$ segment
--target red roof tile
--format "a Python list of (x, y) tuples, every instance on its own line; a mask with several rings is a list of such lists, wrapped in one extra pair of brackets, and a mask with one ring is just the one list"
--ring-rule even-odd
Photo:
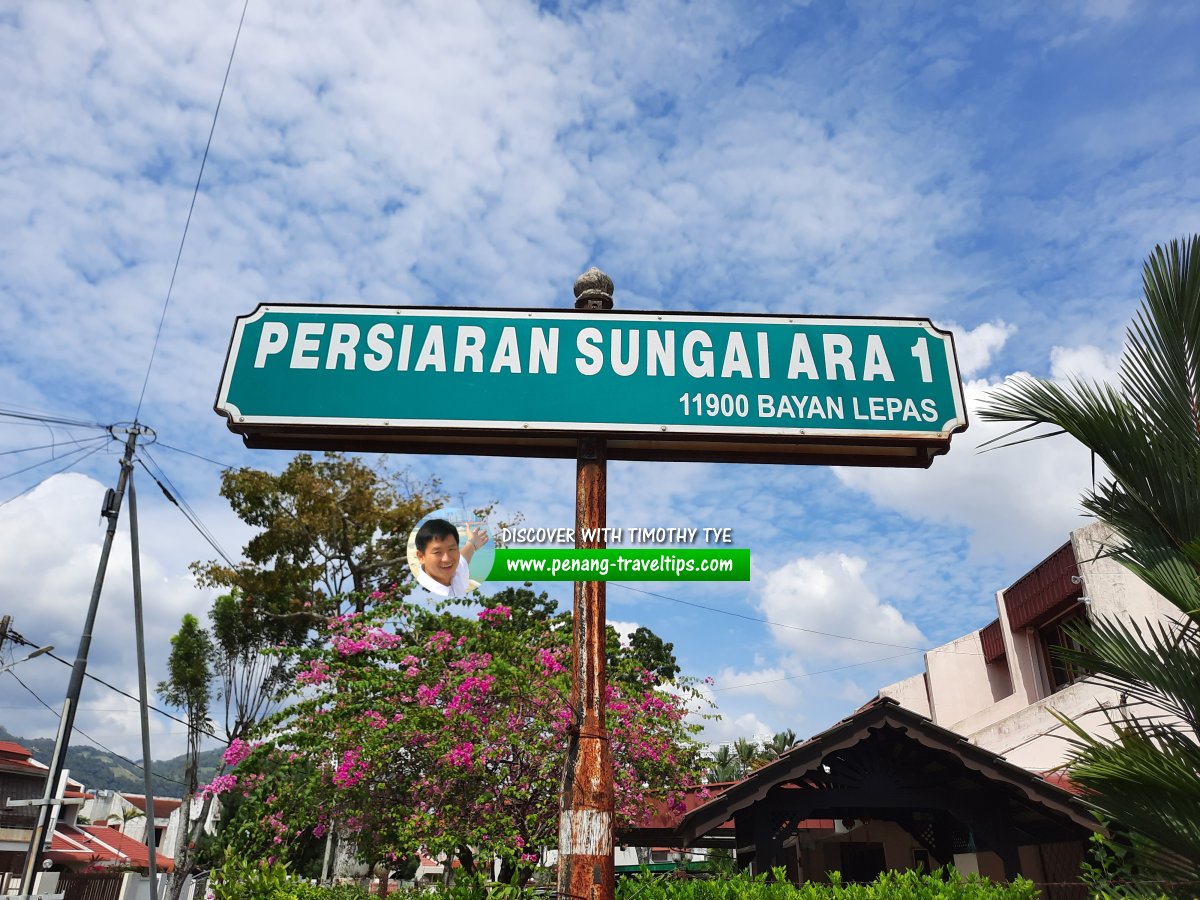
[(1054, 770), (1041, 773), (1041, 778), (1048, 783), (1060, 788), (1074, 795), (1080, 795), (1084, 793), (1083, 789), (1076, 783), (1072, 781), (1065, 772)]
[[(147, 867), (149, 862), (148, 848), (142, 843), (107, 826), (76, 826), (59, 823), (52, 837), (51, 849), (46, 856), (57, 862), (91, 863), (95, 862), (101, 865), (129, 865), (137, 867)], [(156, 866), (161, 871), (172, 871), (174, 862), (156, 851)]]

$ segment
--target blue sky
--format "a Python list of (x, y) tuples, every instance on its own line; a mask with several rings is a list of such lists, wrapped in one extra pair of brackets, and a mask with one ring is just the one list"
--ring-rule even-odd
[[(925, 316), (955, 331), (969, 404), (1011, 374), (1110, 376), (1140, 295), (1140, 263), (1157, 242), (1195, 231), (1200, 187), (1199, 13), (1191, 3), (1121, 1), (983, 4), (564, 2), (269, 3), (251, 0), (140, 417), (167, 444), (235, 465), (282, 468), (288, 453), (246, 450), (210, 409), (234, 317), (265, 301), (569, 307), (574, 277), (593, 264), (614, 277), (617, 306), (628, 309)], [(791, 728), (802, 736), (819, 731), (893, 681), (919, 670), (921, 657), (879, 644), (931, 647), (991, 621), (995, 593), (1065, 541), (1091, 477), (1088, 454), (1060, 440), (979, 455), (974, 449), (998, 431), (977, 421), (929, 471), (619, 463), (610, 465), (609, 524), (724, 526), (753, 553), (754, 579), (747, 585), (658, 584), (655, 593), (789, 626), (770, 626), (611, 586), (609, 619), (647, 625), (672, 642), (687, 674), (715, 678), (713, 740)], [(160, 4), (98, 1), (90, 4), (16, 3), (0, 12), (0, 59), (6, 127), (0, 133), (0, 386), (6, 405), (106, 423), (133, 418), (239, 14), (238, 0), (208, 0), (165, 11)], [(26, 447), (87, 437), (88, 432), (1, 422), (0, 535), (0, 606), (21, 633), (72, 658), (101, 540), (98, 503), (117, 475), (116, 453), (101, 452), (48, 479), (73, 459)], [(539, 527), (571, 524), (574, 468), (572, 461), (394, 458), (419, 478), (438, 475), (471, 506), (492, 501)], [(211, 598), (191, 586), (186, 563), (213, 555), (190, 525), (141, 480), (152, 680), (162, 678), (168, 639), (185, 611), (203, 612)], [(90, 671), (134, 692), (127, 545), (117, 544)], [(160, 446), (149, 451), (209, 528), (233, 551), (248, 535), (216, 495), (220, 468)], [(77, 725), (104, 744), (137, 754), (136, 708), (118, 695), (89, 685)], [(52, 717), (8, 675), (2, 676), (0, 723), (22, 735), (52, 734)], [(67, 668), (41, 658), (14, 670), (56, 709), (65, 691)], [(154, 755), (183, 752), (181, 726), (155, 718)]]

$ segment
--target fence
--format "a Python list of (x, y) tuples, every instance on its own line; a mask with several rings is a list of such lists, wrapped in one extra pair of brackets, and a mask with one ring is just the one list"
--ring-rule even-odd
[(124, 873), (60, 873), (57, 890), (64, 894), (64, 900), (120, 900), (122, 893)]

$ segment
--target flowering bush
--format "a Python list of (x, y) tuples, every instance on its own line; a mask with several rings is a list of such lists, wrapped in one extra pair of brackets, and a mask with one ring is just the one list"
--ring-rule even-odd
[[(569, 734), (577, 725), (570, 703), (570, 632), (542, 618), (514, 617), (511, 607), (495, 604), (471, 618), (409, 606), (398, 594), (384, 594), (364, 616), (346, 615), (332, 620), (322, 648), (304, 651), (297, 681), (302, 698), (259, 730), (263, 744), (237, 750), (236, 789), (254, 802), (256, 820), (244, 829), (242, 851), (284, 855), (294, 841), (324, 833), (330, 826), (350, 835), (364, 858), (376, 860), (403, 857), (419, 847), (436, 854), (471, 847), (479, 855), (498, 855), (514, 864), (537, 860), (536, 848), (554, 843), (557, 834), (558, 794)], [(687, 716), (687, 689), (662, 690), (641, 671), (610, 674), (607, 716), (619, 823), (637, 824), (662, 804), (681, 805), (681, 792), (695, 784), (700, 749)]]

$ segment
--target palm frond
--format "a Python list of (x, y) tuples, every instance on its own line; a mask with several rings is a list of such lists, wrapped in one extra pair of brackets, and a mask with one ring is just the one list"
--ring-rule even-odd
[(1088, 682), (1120, 692), (1122, 703), (1105, 711), (1107, 727), (1091, 733), (1079, 723), (1060, 716), (1071, 735), (1070, 777), (1083, 787), (1094, 810), (1129, 829), (1140, 865), (1163, 877), (1200, 880), (1200, 572), (1200, 235), (1156, 248), (1143, 269), (1144, 302), (1129, 329), (1116, 387), (1072, 377), (1064, 384), (1027, 377), (1014, 378), (993, 392), (979, 414), (983, 420), (1018, 424), (1019, 428), (988, 443), (994, 444), (1031, 427), (1044, 426), (1074, 437), (1104, 463), (1109, 475), (1082, 498), (1083, 509), (1114, 529), (1119, 538), (1108, 553), (1178, 609), (1177, 620), (1141, 623), (1103, 619), (1067, 629), (1079, 646), (1058, 651), (1059, 658), (1090, 673)]

